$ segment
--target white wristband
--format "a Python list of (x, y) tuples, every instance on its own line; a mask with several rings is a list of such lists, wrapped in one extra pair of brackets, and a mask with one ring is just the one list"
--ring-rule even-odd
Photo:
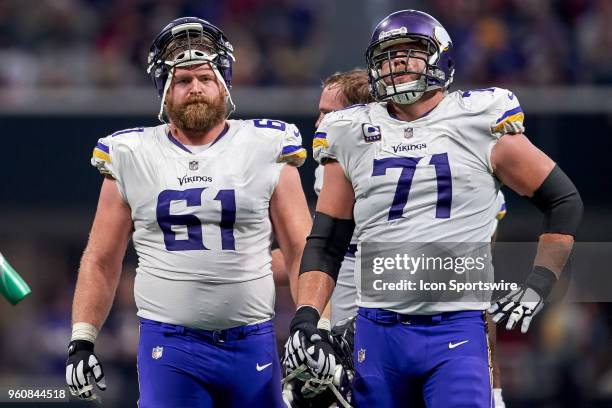
[(325, 330), (329, 332), (330, 330), (331, 332), (331, 324), (330, 320), (325, 318), (321, 318), (318, 322), (317, 327), (319, 329)]
[(493, 407), (498, 408), (505, 408), (505, 404), (502, 397), (502, 389), (500, 388), (494, 388), (493, 390), (493, 394), (495, 406)]
[(93, 325), (89, 323), (83, 322), (78, 322), (73, 324), (72, 328), (72, 332), (71, 341), (78, 340), (85, 340), (94, 343), (97, 337), (98, 333), (98, 329)]

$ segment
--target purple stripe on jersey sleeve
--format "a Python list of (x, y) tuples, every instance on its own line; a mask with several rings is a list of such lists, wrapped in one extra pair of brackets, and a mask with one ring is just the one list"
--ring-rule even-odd
[(105, 145), (100, 142), (98, 142), (96, 146), (99, 149), (103, 151), (108, 154), (109, 154), (109, 147)]
[(496, 124), (499, 123), (507, 117), (508, 117), (515, 114), (523, 112), (520, 106), (517, 107), (507, 111), (495, 122)]
[(314, 134), (314, 138), (317, 138), (326, 139), (327, 135), (327, 133), (323, 132), (317, 132)]
[(298, 145), (290, 145), (283, 147), (281, 155), (286, 155), (302, 149), (302, 146)]

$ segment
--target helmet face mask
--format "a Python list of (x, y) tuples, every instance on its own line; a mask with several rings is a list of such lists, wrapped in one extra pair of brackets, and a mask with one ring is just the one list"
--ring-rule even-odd
[[(410, 43), (401, 44), (396, 42), (397, 45), (392, 45), (393, 49), (386, 48), (373, 56), (372, 61), (374, 72), (370, 73), (372, 77), (377, 78), (375, 84), (377, 93), (383, 95), (390, 95), (392, 100), (399, 104), (407, 104), (412, 103), (419, 99), (427, 89), (427, 83), (431, 76), (431, 69), (428, 63), (432, 51), (429, 44), (425, 46), (426, 50), (423, 50), (411, 48)], [(409, 61), (414, 65), (422, 66), (421, 70), (413, 70), (409, 65)], [(403, 69), (397, 67), (396, 60), (404, 60)], [(416, 78), (406, 82), (402, 77), (409, 75)]]
[[(425, 13), (413, 10), (404, 10), (392, 14), (385, 18), (375, 29), (369, 46), (366, 52), (366, 58), (372, 95), (378, 101), (390, 100), (399, 104), (408, 104), (416, 102), (425, 92), (436, 89), (447, 89), (453, 80), (454, 70), (454, 63), (452, 57), (452, 43), (446, 30), (431, 16)], [(423, 61), (423, 71), (408, 70), (408, 59), (417, 59)], [(396, 58), (406, 58), (406, 66), (404, 70), (396, 70), (393, 63)], [(408, 82), (401, 79), (406, 75), (410, 75), (418, 77)], [(411, 44), (418, 43), (422, 46), (415, 49)], [(383, 72), (382, 67), (388, 63), (387, 72)], [(406, 44), (402, 48), (397, 44)]]

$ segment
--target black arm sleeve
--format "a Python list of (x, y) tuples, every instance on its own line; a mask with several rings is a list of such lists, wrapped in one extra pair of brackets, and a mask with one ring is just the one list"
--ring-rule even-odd
[(315, 212), (315, 215), (311, 232), (307, 239), (300, 266), (300, 274), (311, 271), (321, 271), (331, 276), (336, 281), (342, 261), (349, 245), (355, 226), (354, 220), (347, 220), (335, 218), (323, 213)]
[(538, 189), (534, 192), (533, 196), (530, 200), (543, 212), (545, 217), (542, 229), (542, 233), (557, 233), (575, 236), (582, 219), (583, 209), (583, 204), (579, 193), (574, 185), (567, 175), (556, 165)]

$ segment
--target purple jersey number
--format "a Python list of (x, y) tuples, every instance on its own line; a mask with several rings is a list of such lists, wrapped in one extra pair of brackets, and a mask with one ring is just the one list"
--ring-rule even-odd
[[(387, 158), (374, 160), (372, 176), (380, 176), (386, 174), (387, 169), (392, 168), (402, 168), (393, 201), (389, 211), (388, 220), (392, 220), (402, 218), (404, 208), (407, 202), (412, 182), (417, 165), (423, 157), (404, 157), (402, 158)], [(436, 218), (450, 218), (450, 214), (452, 199), (452, 189), (451, 172), (447, 153), (435, 154), (431, 157), (429, 164), (435, 167), (437, 183), (437, 191)]]
[[(166, 250), (171, 251), (207, 250), (202, 239), (202, 224), (199, 218), (193, 214), (174, 215), (169, 212), (172, 201), (185, 201), (187, 207), (198, 207), (202, 205), (201, 196), (205, 188), (193, 188), (181, 191), (177, 190), (165, 190), (159, 193), (156, 214), (158, 223), (163, 233)], [(221, 202), (221, 218), (220, 222), (222, 250), (235, 250), (235, 240), (233, 231), (236, 215), (235, 190), (219, 190), (214, 199)], [(176, 233), (172, 230), (172, 226), (187, 226), (187, 239), (176, 239)]]

